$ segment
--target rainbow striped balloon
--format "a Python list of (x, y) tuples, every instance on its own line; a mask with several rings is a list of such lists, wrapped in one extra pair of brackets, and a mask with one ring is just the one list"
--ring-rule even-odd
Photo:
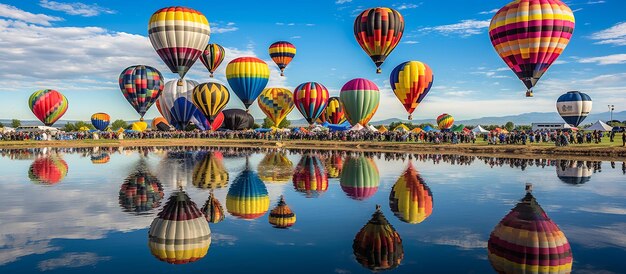
[(269, 215), (269, 223), (273, 225), (276, 228), (287, 228), (293, 226), (296, 221), (296, 215), (286, 203), (283, 196), (281, 195), (280, 199), (276, 207), (272, 209)]
[(269, 199), (268, 192), (264, 184), (255, 172), (246, 168), (233, 182), (227, 193), (226, 202), (227, 211), (234, 216), (243, 219), (255, 219), (264, 215), (269, 210)]
[(446, 113), (443, 114), (439, 115), (436, 120), (439, 129), (442, 130), (447, 130), (451, 128), (454, 123), (454, 117)]
[(215, 71), (223, 61), (225, 56), (225, 49), (221, 45), (217, 44), (208, 44), (200, 56), (201, 61), (210, 73), (210, 77), (213, 77)]
[(524, 84), (527, 88), (527, 96), (532, 97), (532, 89), (547, 70), (561, 54), (571, 39), (575, 26), (574, 14), (566, 4), (559, 0), (516, 0), (501, 8), (492, 18), (489, 29), (489, 35), (492, 43), (497, 53)]
[(412, 114), (428, 93), (432, 86), (434, 78), (433, 73), (429, 66), (424, 63), (417, 61), (408, 61), (397, 66), (390, 75), (390, 84), (396, 96), (409, 114), (408, 119), (412, 120)]
[(361, 78), (356, 78), (346, 83), (342, 88), (340, 94), (340, 100), (345, 109), (346, 119), (353, 125), (359, 124), (366, 127), (369, 122), (378, 109), (380, 98), (380, 93), (378, 87), (372, 81)]
[(353, 29), (355, 38), (364, 51), (368, 54), (377, 67), (377, 73), (381, 73), (381, 66), (389, 54), (395, 49), (403, 35), (404, 27), (404, 20), (402, 15), (397, 11), (391, 8), (384, 7), (369, 8), (358, 15), (355, 20)]
[(258, 104), (259, 107), (274, 124), (275, 127), (279, 127), (280, 124), (293, 109), (294, 107), (294, 100), (292, 92), (287, 89), (283, 88), (268, 88), (263, 91), (259, 97)]
[(320, 83), (312, 82), (307, 82), (301, 84), (295, 88), (293, 95), (294, 97), (294, 102), (296, 107), (308, 122), (312, 125), (325, 109), (328, 102), (329, 94), (328, 89)]
[(310, 154), (303, 155), (294, 172), (292, 180), (296, 191), (305, 193), (306, 197), (316, 197), (328, 190), (328, 178), (322, 162), (318, 156)]
[(391, 210), (401, 221), (413, 224), (421, 223), (432, 214), (433, 206), (433, 197), (431, 191), (415, 168), (411, 162), (406, 170), (393, 186), (389, 196), (389, 203)]
[(269, 54), (272, 59), (278, 66), (281, 72), (281, 76), (284, 76), (284, 70), (287, 66), (292, 60), (295, 56), (296, 52), (296, 49), (294, 45), (286, 41), (278, 41), (269, 46)]
[(255, 57), (240, 57), (231, 61), (226, 68), (226, 78), (231, 88), (244, 104), (247, 110), (260, 94), (268, 83), (270, 73), (268, 65), (263, 61)]
[(30, 97), (28, 101), (29, 107), (35, 116), (43, 123), (47, 126), (51, 126), (64, 115), (68, 108), (68, 101), (66, 97), (58, 91), (49, 89), (35, 91)]
[(91, 122), (93, 126), (97, 129), (101, 131), (105, 130), (109, 125), (110, 121), (110, 115), (109, 115), (105, 113), (96, 113), (91, 116)]

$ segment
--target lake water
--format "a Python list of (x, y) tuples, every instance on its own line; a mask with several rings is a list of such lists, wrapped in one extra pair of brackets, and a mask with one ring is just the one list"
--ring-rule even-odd
[[(547, 159), (528, 160), (429, 154), (388, 154), (247, 149), (191, 148), (121, 148), (0, 150), (0, 273), (172, 273), (365, 273), (385, 270), (389, 273), (473, 273), (550, 271), (554, 273), (626, 273), (626, 168), (622, 162), (558, 161)], [(530, 182), (533, 194), (526, 194), (525, 187)], [(282, 197), (286, 203), (272, 212)]]

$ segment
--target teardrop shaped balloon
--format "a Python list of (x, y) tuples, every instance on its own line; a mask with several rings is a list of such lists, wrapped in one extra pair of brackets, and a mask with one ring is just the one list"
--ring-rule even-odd
[(307, 82), (301, 84), (295, 88), (293, 95), (294, 101), (296, 107), (304, 117), (311, 126), (324, 111), (328, 102), (329, 94), (328, 89), (320, 83), (312, 82)]
[(247, 110), (260, 94), (268, 83), (270, 73), (268, 65), (263, 61), (255, 57), (240, 57), (233, 60), (227, 65), (226, 72), (226, 78), (231, 88), (245, 106)]
[(214, 195), (212, 191), (207, 200), (202, 208), (201, 207), (201, 211), (205, 216), (206, 220), (210, 223), (219, 223), (225, 219), (224, 211), (222, 206), (218, 199)]
[(193, 102), (197, 108), (201, 111), (211, 124), (215, 120), (217, 116), (224, 108), (229, 101), (230, 97), (230, 94), (227, 88), (223, 85), (218, 83), (212, 82), (207, 82), (209, 83), (204, 83), (197, 86), (193, 89)]
[(124, 96), (141, 117), (142, 121), (144, 115), (160, 95), (164, 88), (164, 82), (162, 74), (156, 69), (149, 66), (137, 65), (126, 68), (119, 76), (119, 86)]
[(424, 63), (417, 61), (408, 61), (397, 66), (390, 75), (390, 84), (396, 96), (409, 114), (408, 119), (412, 120), (412, 114), (428, 93), (432, 86), (434, 78), (432, 71), (429, 66)]
[(376, 210), (366, 225), (362, 227), (360, 231), (355, 236), (352, 247), (356, 260), (363, 266), (375, 272), (393, 269), (400, 265), (404, 255), (402, 240), (399, 234), (395, 229), (388, 221), (380, 209), (380, 206), (376, 205)]
[(560, 96), (557, 101), (556, 106), (558, 112), (565, 122), (569, 124), (574, 127), (578, 127), (582, 122), (587, 117), (590, 112), (592, 108), (592, 100), (587, 94), (577, 91), (570, 91)]
[(436, 120), (438, 127), (441, 130), (448, 130), (452, 127), (454, 123), (454, 117), (446, 113), (443, 114), (439, 115)]
[(284, 76), (284, 70), (287, 66), (292, 60), (295, 56), (296, 50), (295, 46), (289, 42), (285, 41), (278, 41), (269, 46), (269, 55), (279, 68), (281, 72), (281, 76)]
[(30, 97), (28, 103), (29, 107), (35, 116), (43, 123), (47, 126), (51, 126), (64, 115), (68, 108), (68, 101), (66, 97), (58, 91), (49, 89), (35, 91)]
[(224, 59), (225, 57), (225, 49), (221, 45), (217, 44), (208, 44), (205, 48), (203, 52), (200, 56), (201, 61), (210, 73), (210, 77), (212, 78), (216, 69), (217, 69)]
[(268, 88), (263, 91), (259, 97), (258, 103), (259, 107), (274, 124), (275, 127), (278, 127), (283, 120), (284, 120), (294, 107), (294, 101), (292, 92), (287, 89), (283, 88)]
[(342, 88), (340, 94), (340, 100), (345, 109), (346, 118), (352, 126), (359, 124), (366, 127), (369, 122), (378, 109), (380, 98), (380, 93), (378, 87), (372, 81), (361, 78), (356, 78), (346, 83)]
[(341, 102), (339, 97), (330, 97), (326, 108), (324, 112), (325, 119), (328, 123), (338, 125), (343, 123), (346, 121), (345, 110)]
[(411, 162), (403, 174), (401, 175), (393, 186), (389, 196), (389, 202), (390, 208), (396, 217), (402, 221), (412, 224), (417, 224), (422, 222), (432, 214), (433, 206), (433, 196), (431, 191), (415, 168)]
[(182, 79), (180, 80), (172, 80), (167, 82), (161, 95), (159, 101), (158, 99), (159, 105), (163, 103), (162, 107), (168, 110), (171, 119), (169, 123), (178, 129), (183, 130), (186, 128), (197, 109), (192, 102), (193, 88), (199, 85), (197, 81)]
[(177, 73), (182, 79), (205, 49), (210, 37), (210, 28), (209, 23), (205, 16), (196, 10), (184, 7), (173, 6), (160, 9), (151, 16), (148, 27), (148, 36), (153, 47), (166, 65), (168, 66), (172, 73)]
[(93, 126), (97, 129), (101, 131), (106, 130), (106, 129), (109, 125), (110, 121), (110, 117), (108, 114), (104, 113), (96, 113), (91, 116), (91, 122)]
[(532, 89), (547, 70), (562, 53), (571, 39), (575, 26), (574, 14), (566, 4), (559, 0), (515, 0), (500, 9), (492, 18), (489, 28), (489, 35), (496, 52), (524, 84), (527, 88), (526, 97), (533, 97)]
[(404, 29), (404, 20), (402, 15), (397, 11), (391, 8), (383, 7), (378, 7), (365, 10), (356, 17), (354, 24), (354, 34), (357, 41), (362, 48), (370, 57), (377, 67), (377, 74), (382, 72), (380, 67), (383, 63), (389, 54), (393, 51), (400, 41), (402, 37)]

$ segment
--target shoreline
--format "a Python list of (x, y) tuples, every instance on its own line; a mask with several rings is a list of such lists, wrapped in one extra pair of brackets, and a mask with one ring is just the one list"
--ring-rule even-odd
[(195, 146), (230, 147), (250, 147), (325, 150), (331, 150), (408, 153), (430, 153), (501, 157), (506, 158), (546, 158), (574, 160), (579, 159), (585, 160), (626, 161), (626, 147), (595, 144), (572, 145), (565, 147), (557, 147), (550, 143), (527, 145), (488, 145), (484, 143), (450, 144), (432, 144), (400, 142), (365, 142), (290, 140), (276, 141), (251, 139), (253, 140), (231, 139), (142, 139), (112, 140), (108, 139), (94, 140), (88, 139), (86, 140), (52, 141), (6, 141), (0, 142), (0, 149), (22, 149), (48, 147), (60, 147), (64, 148), (77, 147), (132, 147)]

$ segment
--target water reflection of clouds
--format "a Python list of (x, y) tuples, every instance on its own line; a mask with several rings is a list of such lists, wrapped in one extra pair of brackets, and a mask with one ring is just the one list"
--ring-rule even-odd
[(577, 210), (585, 212), (594, 213), (609, 214), (620, 215), (626, 215), (626, 208), (610, 205), (597, 205), (600, 207), (581, 207), (577, 208)]
[(52, 270), (60, 268), (77, 268), (87, 266), (92, 266), (97, 264), (101, 262), (110, 260), (111, 258), (107, 256), (98, 256), (97, 254), (89, 252), (79, 253), (72, 252), (70, 253), (64, 253), (61, 257), (49, 259), (42, 261), (38, 263), (38, 269), (41, 271), (45, 271)]
[(583, 245), (592, 248), (598, 248), (615, 247), (623, 249), (626, 249), (626, 223), (616, 223), (608, 225), (594, 227), (564, 226), (563, 230), (566, 234), (570, 242)]

